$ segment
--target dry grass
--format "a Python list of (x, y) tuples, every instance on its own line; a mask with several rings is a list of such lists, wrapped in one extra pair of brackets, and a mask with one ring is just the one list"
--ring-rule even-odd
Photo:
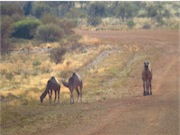
[[(57, 65), (51, 62), (48, 56), (48, 53), (21, 55), (23, 54), (13, 54), (6, 60), (0, 63), (0, 71), (2, 74), (0, 85), (2, 86), (0, 90), (2, 113), (2, 119), (3, 127), (2, 133), (8, 135), (15, 134), (13, 135), (30, 134), (35, 134), (38, 130), (42, 130), (54, 126), (60, 125), (66, 127), (74, 120), (83, 119), (87, 122), (87, 117), (83, 114), (81, 118), (79, 115), (86, 104), (93, 103), (99, 101), (103, 101), (108, 99), (126, 96), (131, 94), (126, 87), (127, 83), (126, 80), (130, 78), (135, 74), (136, 74), (134, 68), (138, 65), (135, 65), (145, 57), (145, 54), (141, 54), (141, 57), (135, 56), (133, 52), (137, 52), (141, 49), (134, 45), (126, 45), (122, 46), (116, 45), (111, 46), (109, 45), (103, 45), (104, 41), (84, 35), (80, 41), (83, 45), (83, 51), (68, 53), (65, 55), (65, 59), (63, 63)], [(44, 104), (40, 104), (39, 97), (44, 90), (48, 79), (52, 76), (56, 76), (60, 81), (62, 78), (67, 79), (73, 72), (78, 72), (82, 77), (84, 82), (83, 95), (83, 102), (82, 106), (75, 105), (70, 107), (69, 104), (69, 90), (62, 86), (60, 104), (54, 103), (50, 105), (46, 96)], [(76, 100), (76, 94), (74, 91), (75, 98)], [(52, 47), (58, 44), (53, 44)], [(138, 77), (134, 78), (138, 80)]]
[(92, 38), (86, 35), (83, 35), (81, 39), (80, 38), (80, 43), (82, 43), (84, 45), (92, 45), (90, 46), (95, 45), (102, 45), (102, 41), (96, 38)]
[[(155, 19), (151, 18), (144, 17), (142, 18), (134, 18), (130, 19), (136, 24), (133, 27), (133, 28), (127, 26), (127, 22), (130, 20), (122, 21), (121, 19), (115, 18), (103, 18), (101, 24), (95, 27), (87, 26), (82, 26), (84, 27), (79, 26), (79, 30), (80, 29), (87, 31), (125, 31), (134, 30), (151, 29), (173, 29), (178, 30), (179, 28), (179, 23), (180, 19), (178, 17), (164, 18), (162, 19), (163, 23), (160, 25), (158, 23)], [(148, 28), (143, 27), (146, 26), (147, 26), (148, 24)]]

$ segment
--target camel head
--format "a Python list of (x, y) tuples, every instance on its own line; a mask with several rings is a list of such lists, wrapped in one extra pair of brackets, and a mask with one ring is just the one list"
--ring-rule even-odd
[(40, 99), (41, 104), (43, 102), (43, 98), (41, 94)]
[(148, 61), (144, 61), (144, 66), (145, 70), (147, 70), (149, 65), (149, 62)]
[(65, 87), (69, 87), (68, 82), (66, 82), (63, 78), (62, 82)]
[(47, 91), (45, 90), (40, 97), (40, 102), (43, 103), (43, 100), (46, 96), (47, 95)]

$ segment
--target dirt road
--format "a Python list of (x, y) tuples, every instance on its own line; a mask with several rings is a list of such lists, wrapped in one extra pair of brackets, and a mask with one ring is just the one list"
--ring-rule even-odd
[[(125, 98), (110, 99), (103, 101), (95, 103), (85, 104), (87, 103), (82, 104), (81, 108), (83, 111), (82, 115), (78, 116), (81, 120), (76, 119), (74, 123), (64, 128), (59, 125), (46, 130), (41, 132), (40, 134), (48, 133), (54, 135), (114, 135), (179, 135), (179, 79), (180, 75), (179, 68), (180, 64), (179, 53), (179, 35), (178, 31), (142, 31), (120, 32), (102, 32), (100, 31), (96, 32), (78, 31), (78, 33), (105, 40), (109, 41), (109, 43), (115, 43), (123, 46), (128, 48), (134, 45), (139, 50), (135, 52), (134, 59), (140, 55), (146, 55), (152, 61), (153, 75), (152, 88), (153, 86), (153, 95), (144, 97), (142, 94), (142, 82), (139, 82), (139, 80), (132, 77), (127, 79), (127, 89), (131, 91), (135, 89), (138, 91), (133, 95), (124, 97)], [(138, 72), (134, 71), (132, 76), (140, 76)], [(142, 66), (143, 61), (139, 61), (138, 67)], [(74, 106), (80, 106), (78, 104)]]
[[(153, 96), (149, 97), (133, 97), (133, 99), (127, 98), (126, 101), (119, 100), (118, 103), (111, 102), (112, 107), (108, 114), (104, 117), (100, 124), (96, 126), (98, 127), (89, 135), (141, 135), (139, 134), (147, 135), (179, 135), (179, 103), (178, 82), (175, 80), (178, 80), (178, 63), (177, 59), (173, 59), (169, 64), (166, 70), (160, 73), (163, 76), (153, 76), (158, 80), (158, 84), (154, 85)], [(123, 108), (122, 106), (123, 103)]]

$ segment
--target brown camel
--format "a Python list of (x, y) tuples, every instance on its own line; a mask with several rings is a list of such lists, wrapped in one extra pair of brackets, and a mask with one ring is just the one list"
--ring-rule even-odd
[(144, 91), (143, 95), (145, 96), (148, 95), (152, 95), (152, 88), (151, 84), (152, 76), (152, 72), (149, 68), (149, 63), (150, 62), (146, 61), (144, 63), (144, 72), (143, 70), (142, 75), (143, 85)]
[[(78, 96), (77, 97), (77, 101), (76, 101), (77, 103), (80, 95), (81, 104), (82, 102), (82, 91), (83, 83), (81, 78), (77, 73), (73, 73), (73, 74), (69, 79), (67, 83), (65, 80), (62, 80), (62, 82), (64, 86), (69, 88), (70, 92), (70, 103), (74, 103), (73, 90), (76, 89)], [(80, 92), (79, 90), (80, 88)]]
[(48, 93), (49, 95), (49, 102), (51, 103), (52, 96), (52, 92), (54, 89), (55, 95), (54, 103), (56, 101), (57, 93), (58, 91), (58, 102), (59, 104), (60, 94), (60, 89), (61, 87), (59, 82), (55, 77), (51, 77), (51, 78), (52, 79), (48, 80), (47, 85), (45, 90), (40, 97), (40, 102), (42, 103), (44, 98), (45, 98)]

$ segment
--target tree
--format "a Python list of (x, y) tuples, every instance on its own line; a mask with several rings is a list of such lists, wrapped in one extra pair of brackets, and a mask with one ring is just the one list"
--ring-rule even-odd
[(169, 17), (169, 15), (168, 11), (164, 10), (164, 8), (162, 4), (158, 2), (159, 3), (153, 4), (149, 4), (147, 7), (147, 16), (152, 18), (156, 20), (157, 21), (159, 25), (163, 24), (163, 17)]
[(9, 53), (12, 46), (11, 41), (10, 43), (9, 38), (12, 32), (13, 28), (12, 23), (13, 21), (11, 17), (7, 16), (3, 16), (5, 15), (1, 16), (0, 26), (1, 28), (1, 36), (0, 40), (1, 44), (0, 53), (3, 55)]
[(35, 32), (37, 28), (41, 23), (39, 20), (32, 18), (28, 18), (21, 20), (15, 23), (14, 26), (14, 32), (12, 33), (12, 37), (19, 38), (30, 39), (34, 38), (35, 34)]
[(46, 2), (34, 2), (32, 10), (32, 14), (37, 18), (41, 18), (45, 13), (50, 13), (51, 12), (50, 8), (47, 4)]
[(1, 15), (5, 15), (12, 16), (15, 14), (18, 14), (23, 16), (23, 11), (19, 4), (14, 2), (15, 3), (9, 2), (2, 2), (1, 7)]
[(31, 14), (32, 8), (32, 3), (34, 2), (30, 1), (28, 3), (27, 1), (23, 7), (25, 17), (26, 16)]
[(105, 16), (105, 5), (101, 2), (97, 2), (92, 4), (91, 4), (88, 10), (88, 13), (90, 17), (97, 17), (97, 16), (101, 17)]
[(120, 18), (124, 21), (125, 19), (132, 18), (136, 15), (137, 11), (137, 9), (132, 5), (135, 3), (129, 2), (120, 2), (118, 6), (117, 6), (115, 10), (116, 10), (115, 13), (116, 11), (116, 16)]

